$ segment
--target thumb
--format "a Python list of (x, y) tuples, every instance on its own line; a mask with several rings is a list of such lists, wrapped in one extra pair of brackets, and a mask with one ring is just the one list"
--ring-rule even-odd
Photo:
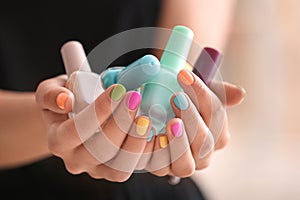
[(72, 92), (65, 87), (66, 81), (67, 81), (67, 77), (66, 75), (62, 75), (54, 78), (48, 79), (40, 83), (37, 88), (36, 93), (36, 101), (39, 106), (43, 109), (48, 110), (50, 110), (57, 113), (61, 113), (61, 114), (70, 112), (72, 110), (72, 106), (74, 101), (74, 96)]

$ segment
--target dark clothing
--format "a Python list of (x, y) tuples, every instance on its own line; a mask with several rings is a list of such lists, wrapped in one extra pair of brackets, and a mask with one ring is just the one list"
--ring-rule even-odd
[[(34, 91), (42, 80), (65, 73), (60, 53), (61, 46), (68, 40), (78, 40), (82, 42), (87, 53), (108, 37), (125, 30), (140, 27), (155, 26), (160, 6), (160, 0), (133, 0), (129, 1), (119, 0), (82, 1), (78, 3), (74, 1), (36, 1), (21, 1), (17, 3), (13, 1), (8, 2), (0, 7), (0, 88), (9, 90), (22, 91)], [(124, 183), (115, 183), (104, 180), (98, 180), (91, 178), (86, 174), (74, 175), (67, 172), (61, 159), (56, 157), (52, 157), (14, 169), (0, 169), (0, 192), (2, 196), (7, 196), (11, 199), (118, 199), (144, 200), (151, 199), (191, 199), (200, 200), (204, 198), (201, 192), (194, 182), (189, 178), (182, 179), (178, 185), (174, 186), (168, 184), (168, 177), (157, 177), (148, 173), (133, 174), (129, 180)], [(126, 65), (140, 57), (140, 53), (132, 54), (121, 64)]]

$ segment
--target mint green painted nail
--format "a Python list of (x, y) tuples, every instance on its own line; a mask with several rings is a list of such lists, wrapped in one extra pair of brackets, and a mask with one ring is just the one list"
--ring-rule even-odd
[(125, 94), (126, 90), (124, 86), (119, 84), (111, 91), (110, 96), (113, 101), (119, 101), (124, 94)]
[(183, 93), (179, 93), (174, 99), (175, 100), (173, 100), (176, 107), (181, 110), (186, 110), (188, 107), (189, 106), (188, 101)]

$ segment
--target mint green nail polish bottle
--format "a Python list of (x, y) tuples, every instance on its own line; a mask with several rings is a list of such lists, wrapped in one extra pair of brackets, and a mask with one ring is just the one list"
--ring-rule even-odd
[(161, 69), (159, 73), (154, 77), (149, 80), (142, 88), (142, 96), (143, 100), (140, 108), (141, 114), (149, 116), (152, 121), (152, 125), (155, 129), (157, 133), (161, 132), (165, 128), (165, 124), (168, 119), (174, 117), (174, 114), (170, 104), (170, 99), (175, 92), (183, 91), (177, 81), (177, 75), (179, 71), (183, 69), (193, 40), (194, 34), (192, 30), (184, 26), (178, 25), (173, 28), (172, 32), (168, 41), (165, 49), (160, 60)]

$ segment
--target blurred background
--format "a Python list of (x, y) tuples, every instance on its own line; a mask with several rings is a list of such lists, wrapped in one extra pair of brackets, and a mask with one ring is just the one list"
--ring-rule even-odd
[(246, 94), (244, 102), (238, 106), (228, 107), (229, 122), (231, 135), (231, 140), (227, 148), (216, 153), (209, 168), (196, 173), (193, 177), (211, 200), (264, 199), (262, 200), (293, 199), (300, 199), (300, 118), (299, 114), (300, 88), (300, 0), (237, 0), (233, 20), (232, 29), (221, 67), (221, 73), (224, 80), (240, 85), (246, 89)]

